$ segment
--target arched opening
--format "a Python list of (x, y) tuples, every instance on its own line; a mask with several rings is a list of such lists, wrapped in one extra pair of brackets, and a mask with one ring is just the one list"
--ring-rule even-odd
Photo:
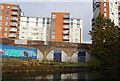
[(53, 50), (48, 53), (47, 56), (47, 60), (50, 61), (55, 61), (68, 62), (68, 58), (67, 53), (62, 50), (56, 49), (58, 50)]
[(37, 60), (41, 60), (42, 61), (44, 57), (42, 52), (41, 51), (37, 49)]
[(71, 58), (71, 62), (87, 62), (89, 60), (90, 56), (86, 51), (78, 51), (74, 53)]

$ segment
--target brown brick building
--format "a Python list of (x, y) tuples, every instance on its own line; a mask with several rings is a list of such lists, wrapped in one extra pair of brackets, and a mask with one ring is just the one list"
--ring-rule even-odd
[(0, 4), (0, 38), (8, 38), (17, 39), (18, 37), (19, 26), (20, 16), (20, 9), (19, 5), (11, 4)]

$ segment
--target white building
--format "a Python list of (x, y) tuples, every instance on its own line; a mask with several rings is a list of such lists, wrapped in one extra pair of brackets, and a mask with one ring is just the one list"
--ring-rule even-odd
[(70, 31), (69, 38), (69, 42), (76, 43), (82, 43), (83, 30), (82, 29), (82, 20), (77, 18), (71, 18), (70, 20), (70, 24), (69, 33)]
[(49, 34), (50, 29), (49, 31), (50, 25), (50, 18), (46, 18), (34, 17), (21, 16), (20, 21), (19, 37), (19, 39), (34, 40), (45, 41), (49, 41), (49, 37), (50, 39)]
[(114, 22), (116, 26), (120, 26), (119, 23), (119, 12), (118, 14), (119, 10), (119, 2), (120, 0), (93, 0), (93, 18), (96, 18), (97, 17), (99, 13), (103, 14), (105, 18), (109, 18), (110, 19)]

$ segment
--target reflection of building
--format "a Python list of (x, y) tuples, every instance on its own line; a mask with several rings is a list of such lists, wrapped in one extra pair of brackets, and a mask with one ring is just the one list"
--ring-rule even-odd
[(35, 77), (36, 80), (40, 80), (44, 79), (48, 80), (47, 79), (52, 81), (56, 80), (55, 81), (63, 80), (67, 80), (71, 81), (72, 80), (76, 80), (74, 81), (79, 80), (88, 79), (87, 74), (88, 73), (82, 72), (78, 73), (70, 73), (62, 74), (58, 73), (60, 74), (57, 74), (53, 75), (55, 74), (51, 75), (47, 75), (39, 76)]
[(82, 41), (82, 27), (81, 29), (82, 25), (82, 21), (79, 19), (77, 19), (73, 18), (75, 19), (70, 19), (70, 13), (66, 13), (56, 12), (52, 12), (51, 21), (50, 35), (50, 39), (51, 41), (62, 42), (66, 42), (81, 43)]
[(49, 29), (50, 25), (49, 27), (50, 23), (50, 18), (45, 18), (35, 17), (31, 17), (21, 16), (20, 21), (20, 26), (19, 39), (35, 40), (44, 41), (49, 41)]
[(115, 24), (115, 25), (120, 26), (119, 22), (117, 21), (119, 21), (118, 10), (119, 10), (118, 7), (118, 1), (120, 1), (120, 0), (93, 0), (93, 22), (95, 17), (96, 18), (100, 12), (103, 16), (104, 15), (105, 18), (108, 18), (112, 20)]
[(0, 38), (8, 38), (17, 39), (18, 37), (19, 22), (20, 18), (20, 9), (19, 5), (11, 4), (0, 4), (0, 32), (3, 32), (1, 33), (0, 34)]

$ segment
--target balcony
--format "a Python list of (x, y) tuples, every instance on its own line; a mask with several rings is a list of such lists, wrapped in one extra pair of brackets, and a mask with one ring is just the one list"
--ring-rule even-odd
[(16, 12), (12, 12), (11, 16), (12, 15), (13, 16), (17, 16), (19, 14)]
[(70, 15), (64, 15), (64, 19), (70, 19)]
[(20, 8), (16, 7), (12, 7), (12, 10), (18, 10)]
[(10, 29), (10, 32), (17, 32), (17, 29)]
[(69, 33), (69, 31), (64, 31), (63, 34), (68, 35)]
[(69, 40), (69, 36), (65, 36), (64, 35), (63, 40)]
[(16, 37), (16, 34), (10, 34), (9, 37)]
[(11, 27), (16, 27), (18, 25), (16, 24), (10, 24)]
[(69, 25), (65, 25), (64, 24), (63, 29), (69, 29)]
[(11, 18), (11, 21), (18, 21), (18, 18), (13, 18), (15, 17)]
[(71, 22), (68, 20), (64, 20), (64, 24), (69, 24)]

